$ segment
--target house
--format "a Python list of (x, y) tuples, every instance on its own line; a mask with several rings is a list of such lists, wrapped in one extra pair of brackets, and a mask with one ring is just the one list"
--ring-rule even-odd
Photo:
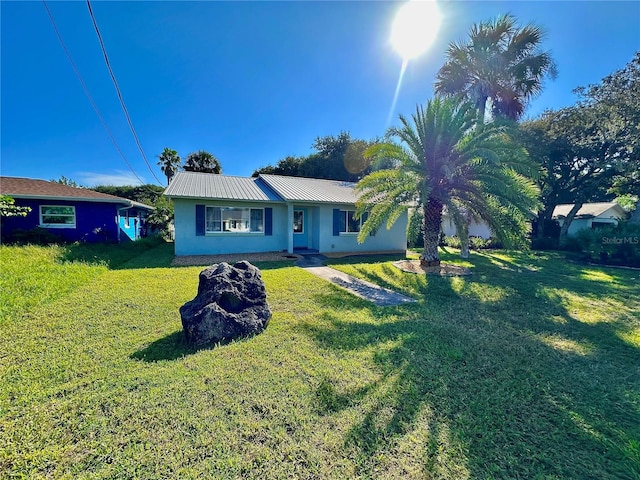
[[(598, 202), (594, 203), (586, 203), (579, 209), (569, 227), (567, 234), (571, 236), (575, 235), (579, 230), (586, 229), (593, 229), (617, 225), (620, 220), (626, 217), (626, 213), (622, 207), (615, 202)], [(561, 226), (574, 205), (572, 204), (560, 204), (555, 207), (552, 215), (552, 219), (557, 220)]]
[(68, 242), (79, 241), (121, 241), (138, 239), (143, 232), (144, 220), (153, 207), (126, 199), (93, 191), (89, 189), (72, 187), (54, 182), (27, 178), (7, 177), (0, 177), (0, 194), (14, 198), (16, 205), (30, 207), (31, 211), (24, 217), (9, 217), (2, 220), (2, 237), (10, 237), (15, 230), (30, 230), (36, 227), (42, 228)]
[[(481, 220), (471, 219), (468, 226), (468, 231), (469, 237), (478, 237), (484, 239), (489, 239), (492, 235), (490, 228), (485, 222)], [(452, 217), (448, 215), (445, 208), (442, 218), (442, 232), (449, 237), (457, 236), (457, 232), (455, 224)]]
[(388, 231), (383, 226), (359, 245), (356, 238), (363, 222), (355, 218), (355, 203), (358, 197), (353, 183), (339, 181), (272, 175), (260, 175), (254, 178), (187, 172), (179, 172), (172, 180), (164, 194), (173, 200), (175, 215), (175, 255), (187, 255), (281, 251), (289, 252), (310, 250), (322, 253), (351, 252), (406, 252), (406, 238), (407, 216), (406, 211)]

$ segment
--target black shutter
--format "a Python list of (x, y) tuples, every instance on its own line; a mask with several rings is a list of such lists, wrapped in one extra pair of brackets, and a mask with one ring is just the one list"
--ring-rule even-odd
[(196, 205), (195, 218), (195, 236), (205, 236), (205, 205)]
[(264, 209), (265, 213), (265, 236), (272, 236), (272, 208), (268, 207)]

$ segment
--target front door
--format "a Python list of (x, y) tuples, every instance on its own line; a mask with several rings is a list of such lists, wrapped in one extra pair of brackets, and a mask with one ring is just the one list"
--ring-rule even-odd
[(294, 209), (293, 222), (293, 245), (295, 249), (303, 249), (308, 248), (308, 214), (307, 209), (303, 208), (304, 209)]

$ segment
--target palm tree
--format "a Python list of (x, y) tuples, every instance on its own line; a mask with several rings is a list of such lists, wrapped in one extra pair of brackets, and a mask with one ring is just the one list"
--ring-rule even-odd
[(526, 25), (520, 28), (515, 17), (511, 15), (503, 15), (494, 20), (472, 25), (468, 43), (450, 43), (447, 52), (447, 60), (438, 72), (435, 84), (436, 94), (447, 96), (459, 96), (474, 103), (480, 112), (479, 120), (484, 121), (486, 108), (490, 107), (493, 118), (501, 116), (514, 120), (521, 118), (529, 100), (541, 92), (543, 80), (547, 75), (554, 79), (556, 75), (556, 67), (548, 52), (540, 51), (540, 44), (544, 36), (542, 30), (534, 25)]
[(369, 214), (357, 238), (361, 242), (384, 221), (391, 227), (409, 205), (414, 205), (423, 212), (424, 251), (420, 257), (422, 265), (433, 266), (440, 264), (438, 247), (443, 210), (445, 206), (458, 228), (462, 228), (466, 216), (470, 215), (486, 221), (494, 235), (508, 247), (523, 246), (526, 240), (527, 221), (538, 202), (538, 188), (525, 174), (535, 171), (524, 150), (510, 141), (510, 126), (504, 122), (478, 123), (478, 113), (472, 103), (459, 103), (454, 99), (437, 97), (427, 102), (426, 108), (418, 106), (410, 121), (400, 115), (401, 128), (391, 127), (387, 136), (399, 139), (401, 143), (386, 143), (375, 145), (367, 150), (366, 155), (374, 161), (394, 161), (395, 168), (375, 171), (362, 179), (356, 186), (361, 195), (356, 205), (358, 215)]
[(207, 151), (202, 150), (188, 154), (186, 158), (184, 166), (184, 170), (193, 172), (210, 173), (218, 174), (222, 173), (222, 168), (220, 163), (216, 157)]
[(162, 153), (156, 157), (160, 158), (159, 159), (158, 164), (160, 166), (163, 173), (167, 178), (167, 183), (169, 184), (172, 178), (179, 169), (181, 164), (181, 160), (178, 154), (178, 152), (167, 147), (165, 147)]

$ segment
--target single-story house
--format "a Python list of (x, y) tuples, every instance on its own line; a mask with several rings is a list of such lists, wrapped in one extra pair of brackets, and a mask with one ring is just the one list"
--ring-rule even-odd
[(153, 207), (137, 202), (83, 188), (72, 187), (55, 182), (27, 178), (9, 177), (0, 177), (0, 194), (12, 197), (15, 201), (15, 205), (30, 207), (31, 211), (24, 217), (9, 217), (2, 220), (2, 237), (10, 237), (15, 230), (30, 230), (36, 227), (42, 228), (70, 242), (77, 241), (121, 241), (138, 239), (144, 232), (144, 220)]
[[(469, 224), (469, 237), (478, 237), (484, 239), (489, 239), (492, 235), (490, 228), (484, 221), (472, 219)], [(442, 231), (445, 235), (450, 237), (457, 236), (457, 232), (455, 224), (452, 217), (447, 214), (445, 209), (442, 218)]]
[(309, 250), (323, 253), (346, 252), (406, 252), (407, 215), (406, 211), (389, 230), (382, 226), (361, 244), (356, 241), (363, 221), (355, 218), (355, 203), (358, 198), (354, 183), (349, 182), (274, 175), (261, 175), (252, 178), (180, 171), (172, 180), (164, 194), (174, 201), (175, 255), (190, 255), (279, 251), (289, 252)]
[[(586, 229), (593, 229), (617, 225), (620, 220), (625, 218), (626, 213), (622, 207), (615, 202), (597, 202), (593, 203), (586, 203), (579, 209), (569, 227), (567, 234), (571, 236), (575, 235), (579, 230)], [(560, 204), (555, 207), (552, 215), (552, 219), (557, 220), (561, 226), (572, 208), (574, 204)]]

